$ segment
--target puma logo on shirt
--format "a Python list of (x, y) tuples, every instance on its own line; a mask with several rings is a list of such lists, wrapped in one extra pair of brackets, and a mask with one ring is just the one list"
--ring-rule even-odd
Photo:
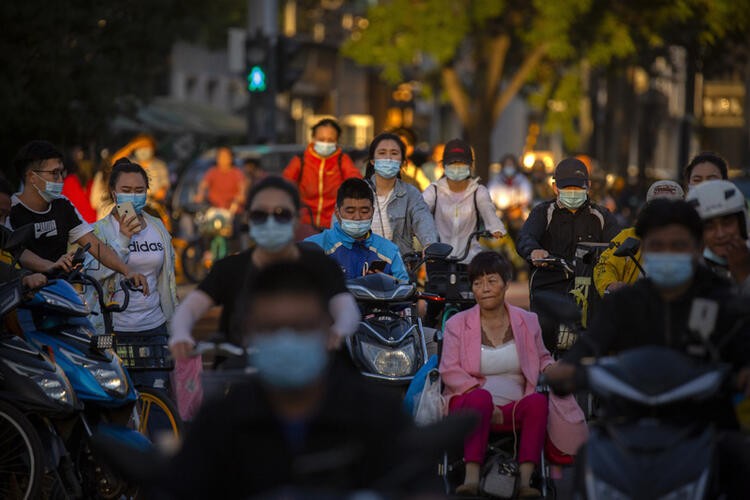
[(160, 252), (164, 251), (163, 243), (159, 242), (147, 242), (143, 241), (141, 242), (131, 242), (128, 247), (131, 252)]
[(42, 222), (38, 222), (34, 224), (35, 235), (35, 239), (38, 239), (42, 237), (50, 237), (58, 235), (57, 225), (55, 220), (49, 220)]

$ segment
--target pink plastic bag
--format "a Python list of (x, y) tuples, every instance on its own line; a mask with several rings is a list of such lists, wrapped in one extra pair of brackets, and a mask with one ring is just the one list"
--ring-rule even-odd
[(202, 360), (201, 356), (194, 356), (179, 360), (176, 360), (172, 377), (174, 393), (176, 395), (178, 410), (181, 418), (185, 421), (191, 420), (197, 413), (203, 399), (203, 390), (201, 382), (202, 369)]

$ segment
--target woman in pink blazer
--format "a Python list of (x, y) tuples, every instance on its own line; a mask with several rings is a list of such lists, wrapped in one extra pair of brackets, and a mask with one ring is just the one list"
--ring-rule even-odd
[(542, 343), (540, 326), (536, 314), (505, 303), (505, 295), (512, 267), (503, 255), (493, 252), (480, 252), (470, 263), (468, 273), (477, 305), (452, 317), (446, 324), (440, 371), (450, 412), (477, 411), (481, 417), (478, 428), (466, 439), (464, 457), (466, 469), (465, 483), (457, 488), (457, 494), (476, 494), (490, 431), (516, 431), (520, 435), (517, 458), (520, 465), (520, 497), (540, 496), (540, 492), (530, 486), (531, 476), (540, 462), (546, 435), (558, 450), (573, 455), (587, 437), (587, 429), (583, 412), (571, 395), (562, 399), (551, 394), (548, 398), (535, 391), (539, 375), (555, 362)]

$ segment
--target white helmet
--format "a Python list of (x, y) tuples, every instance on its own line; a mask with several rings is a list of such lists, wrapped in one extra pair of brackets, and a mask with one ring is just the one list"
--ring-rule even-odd
[(697, 211), (702, 220), (706, 220), (726, 215), (737, 214), (741, 216), (740, 228), (743, 238), (748, 239), (748, 218), (746, 200), (740, 189), (731, 182), (724, 180), (711, 180), (690, 188), (686, 199)]

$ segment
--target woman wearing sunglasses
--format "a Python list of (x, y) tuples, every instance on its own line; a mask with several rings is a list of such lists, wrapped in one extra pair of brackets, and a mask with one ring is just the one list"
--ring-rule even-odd
[[(179, 371), (179, 361), (190, 357), (195, 342), (191, 336), (192, 327), (207, 310), (217, 305), (223, 306), (219, 327), (220, 333), (236, 344), (243, 344), (242, 332), (234, 331), (231, 321), (236, 300), (252, 282), (259, 269), (278, 261), (299, 261), (310, 267), (329, 287), (328, 291), (330, 310), (334, 320), (333, 330), (336, 335), (331, 340), (331, 346), (338, 346), (341, 338), (356, 331), (359, 321), (359, 312), (355, 300), (347, 290), (341, 269), (314, 245), (294, 242), (294, 234), (299, 224), (300, 198), (296, 188), (281, 177), (269, 176), (254, 186), (248, 196), (249, 235), (255, 244), (252, 248), (217, 261), (205, 279), (185, 299), (177, 309), (172, 321), (170, 348), (178, 364), (175, 371)], [(180, 404), (180, 391), (178, 387), (178, 404)]]

